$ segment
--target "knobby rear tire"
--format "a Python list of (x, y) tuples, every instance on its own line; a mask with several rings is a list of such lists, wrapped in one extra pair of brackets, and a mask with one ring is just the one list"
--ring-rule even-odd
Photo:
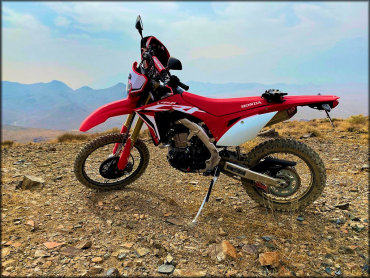
[(88, 187), (97, 190), (101, 191), (118, 190), (122, 189), (133, 182), (141, 176), (145, 171), (148, 165), (150, 156), (149, 151), (147, 147), (144, 142), (139, 139), (136, 140), (134, 146), (139, 152), (142, 156), (142, 160), (139, 165), (134, 174), (129, 176), (115, 185), (108, 185), (108, 186), (103, 183), (95, 182), (93, 183), (88, 180), (83, 173), (83, 169), (85, 161), (92, 152), (101, 147), (108, 144), (117, 143), (122, 143), (124, 139), (124, 134), (108, 134), (95, 139), (84, 146), (80, 150), (76, 157), (74, 165), (74, 171), (75, 175), (79, 182)]
[(262, 189), (258, 188), (252, 180), (242, 179), (242, 184), (250, 198), (259, 204), (273, 210), (280, 211), (284, 211), (301, 210), (315, 201), (322, 193), (326, 184), (326, 172), (324, 164), (318, 154), (312, 149), (303, 143), (290, 139), (282, 139), (278, 139), (268, 140), (256, 146), (248, 153), (246, 161), (249, 166), (251, 167), (255, 165), (264, 157), (272, 153), (279, 152), (288, 152), (297, 156), (304, 160), (311, 170), (313, 177), (312, 185), (309, 191), (298, 199), (295, 204), (296, 205), (293, 209), (292, 203), (283, 203), (275, 202), (267, 198)]

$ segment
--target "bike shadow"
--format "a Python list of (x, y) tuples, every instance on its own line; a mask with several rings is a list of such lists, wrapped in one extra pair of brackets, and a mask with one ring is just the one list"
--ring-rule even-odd
[(176, 217), (181, 221), (182, 218), (189, 213), (185, 207), (170, 197), (157, 191), (151, 191), (146, 189), (134, 188), (129, 187), (122, 190), (108, 191), (91, 191), (86, 197), (86, 205), (95, 216), (103, 219), (104, 220), (111, 219), (113, 215), (120, 217), (122, 219), (129, 218), (138, 214), (154, 219), (151, 221), (165, 220), (167, 216)]

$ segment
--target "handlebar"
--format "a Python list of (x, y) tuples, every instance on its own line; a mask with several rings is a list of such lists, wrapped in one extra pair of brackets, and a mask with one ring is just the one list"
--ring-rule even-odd
[[(168, 83), (171, 81), (166, 81), (169, 79), (171, 80), (171, 75), (170, 75), (168, 70), (164, 67), (157, 57), (153, 55), (148, 51), (142, 53), (142, 58), (145, 60), (153, 61), (155, 67), (158, 72), (162, 77), (162, 81)], [(187, 91), (189, 88), (189, 86), (183, 83), (176, 77), (176, 81), (173, 83), (176, 83), (171, 85), (175, 86), (178, 86)]]
[(178, 84), (178, 86), (182, 88), (186, 91), (189, 90), (189, 86), (179, 81)]

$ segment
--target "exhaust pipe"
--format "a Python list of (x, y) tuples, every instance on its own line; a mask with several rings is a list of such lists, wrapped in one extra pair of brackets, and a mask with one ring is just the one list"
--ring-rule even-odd
[(251, 180), (262, 183), (262, 184), (270, 186), (280, 187), (285, 184), (285, 181), (281, 179), (273, 178), (267, 175), (257, 172), (253, 171), (249, 169), (230, 162), (225, 162), (224, 169), (225, 170), (235, 175)]

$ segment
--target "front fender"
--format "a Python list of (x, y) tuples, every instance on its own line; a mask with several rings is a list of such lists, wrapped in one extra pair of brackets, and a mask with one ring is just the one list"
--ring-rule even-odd
[(100, 107), (90, 114), (82, 123), (79, 130), (84, 132), (104, 122), (109, 118), (117, 116), (122, 115), (133, 113), (135, 108), (138, 100), (130, 98), (125, 99), (109, 103), (105, 105)]

